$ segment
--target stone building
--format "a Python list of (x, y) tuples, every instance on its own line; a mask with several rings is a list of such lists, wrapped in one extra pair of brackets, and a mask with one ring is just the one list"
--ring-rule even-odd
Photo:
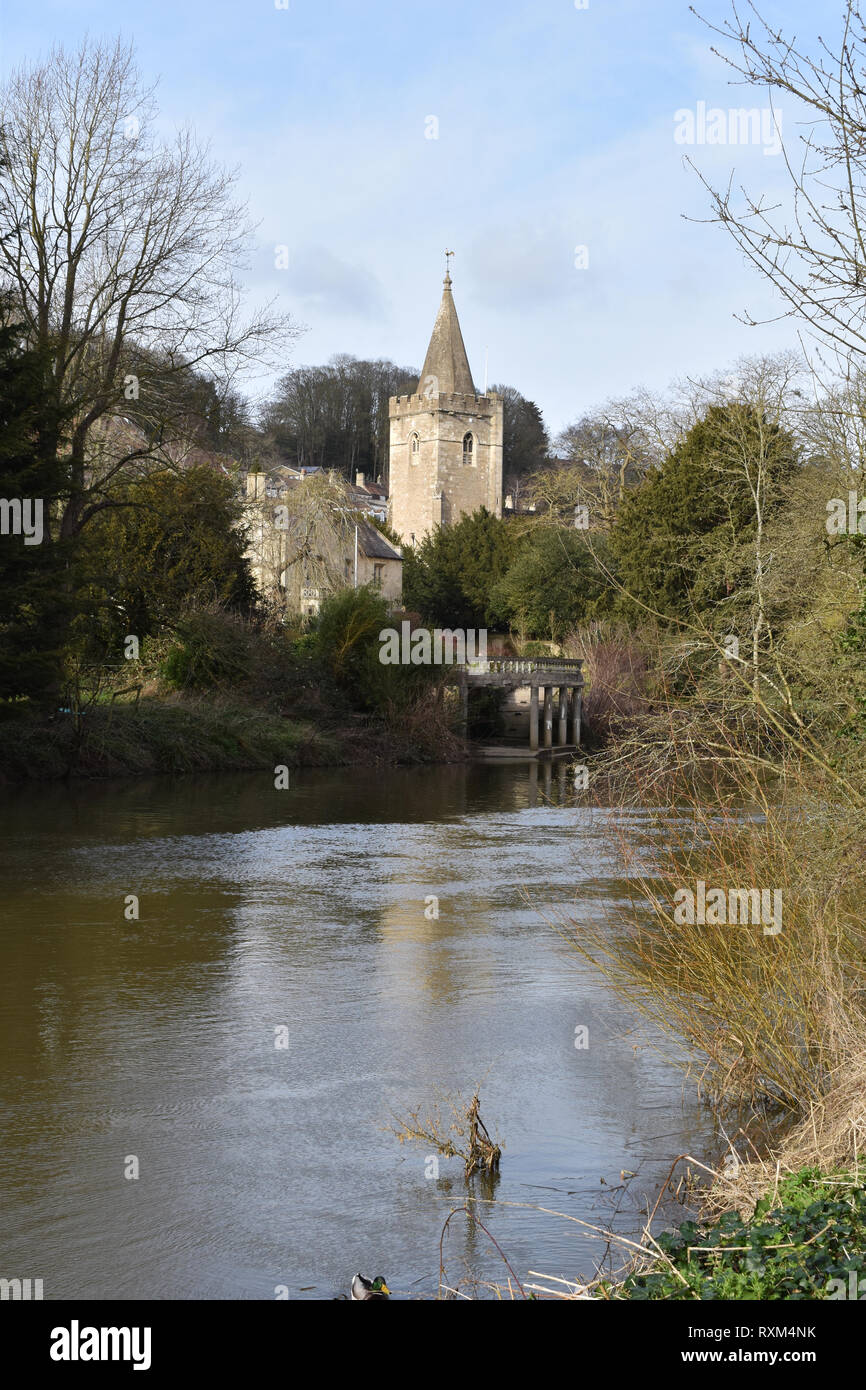
[(246, 520), (249, 536), (249, 560), (258, 589), (269, 602), (310, 618), (319, 612), (322, 600), (337, 589), (373, 585), (393, 608), (400, 606), (402, 591), (402, 554), (373, 524), (381, 490), (366, 487), (359, 476), (354, 488), (336, 475), (320, 471), (302, 477), (293, 469), (279, 466), (268, 474), (249, 472), (246, 481)]
[(453, 297), (450, 273), (446, 273), (442, 298), (416, 393), (390, 398), (390, 524), (401, 539), (415, 545), (437, 526), (448, 526), (483, 506), (497, 516), (502, 516), (503, 401), (496, 393), (478, 395), (474, 386)]

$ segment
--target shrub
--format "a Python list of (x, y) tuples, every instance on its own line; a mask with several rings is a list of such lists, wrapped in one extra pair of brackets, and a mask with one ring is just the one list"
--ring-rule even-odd
[(161, 677), (170, 687), (181, 690), (198, 690), (235, 685), (245, 680), (249, 672), (254, 638), (251, 625), (242, 618), (218, 609), (195, 612), (175, 626), (175, 642), (169, 649), (160, 668)]
[(583, 714), (589, 736), (595, 741), (605, 740), (616, 722), (633, 717), (647, 708), (650, 673), (647, 653), (637, 639), (626, 631), (598, 621), (573, 632), (562, 644), (568, 657), (583, 657), (586, 687), (583, 699)]
[(314, 631), (318, 656), (339, 687), (351, 697), (353, 704), (369, 712), (395, 714), (417, 700), (435, 681), (439, 668), (432, 666), (385, 665), (380, 660), (380, 631), (393, 625), (387, 603), (374, 588), (366, 587), (338, 591), (324, 602)]

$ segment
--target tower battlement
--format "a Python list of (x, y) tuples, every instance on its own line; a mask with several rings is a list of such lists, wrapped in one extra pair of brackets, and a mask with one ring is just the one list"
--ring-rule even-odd
[(491, 411), (501, 399), (496, 393), (480, 394), (418, 392), (410, 395), (397, 396), (389, 398), (390, 414), (420, 413), (437, 409), (444, 409), (462, 411)]

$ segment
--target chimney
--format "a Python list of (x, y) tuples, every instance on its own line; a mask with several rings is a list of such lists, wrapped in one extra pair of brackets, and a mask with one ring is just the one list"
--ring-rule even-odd
[(258, 472), (248, 472), (246, 479), (246, 492), (248, 500), (255, 500), (265, 495), (265, 489), (266, 477), (264, 473)]
[(365, 473), (361, 472), (356, 472), (356, 486), (362, 489), (365, 485)]

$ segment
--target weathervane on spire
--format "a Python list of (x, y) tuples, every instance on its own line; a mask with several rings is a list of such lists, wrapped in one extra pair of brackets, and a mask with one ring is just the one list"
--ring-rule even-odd
[(445, 253), (446, 259), (446, 280), (450, 282), (450, 259), (455, 254), (453, 251), (446, 249)]

